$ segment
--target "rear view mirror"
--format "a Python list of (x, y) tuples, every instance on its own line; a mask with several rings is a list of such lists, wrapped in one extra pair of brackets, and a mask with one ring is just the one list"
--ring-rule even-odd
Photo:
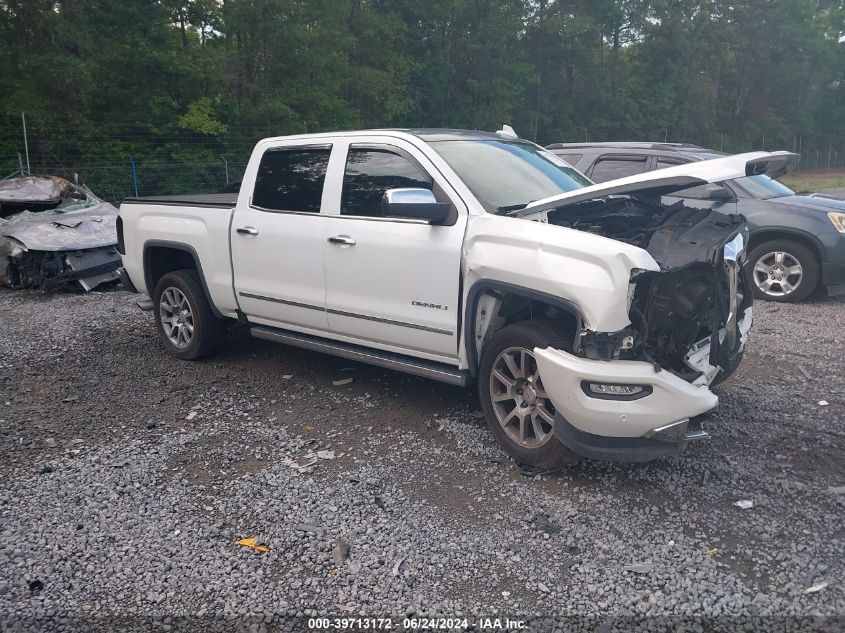
[(423, 188), (398, 188), (386, 190), (382, 202), (382, 212), (385, 217), (391, 217), (423, 220), (433, 224), (444, 223), (448, 218), (451, 204), (438, 202), (431, 191)]

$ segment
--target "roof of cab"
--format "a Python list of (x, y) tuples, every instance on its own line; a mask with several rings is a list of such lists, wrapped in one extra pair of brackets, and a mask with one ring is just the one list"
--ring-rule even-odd
[(511, 137), (492, 132), (472, 130), (441, 128), (383, 128), (379, 129), (351, 130), (340, 130), (329, 132), (313, 133), (263, 138), (262, 142), (271, 142), (289, 139), (325, 139), (334, 137), (357, 136), (386, 133), (397, 133), (416, 137), (426, 142), (468, 140), (481, 140), (526, 141), (523, 139)]
[(521, 140), (491, 132), (484, 131), (442, 128), (416, 128), (412, 129), (396, 130), (405, 132), (418, 137), (428, 142), (437, 141), (462, 140), (489, 140), (493, 139), (500, 140)]
[(683, 143), (653, 142), (585, 142), (583, 143), (556, 143), (546, 146), (547, 149), (553, 150), (557, 149), (594, 148), (642, 149), (690, 150), (699, 150), (704, 149), (698, 145)]

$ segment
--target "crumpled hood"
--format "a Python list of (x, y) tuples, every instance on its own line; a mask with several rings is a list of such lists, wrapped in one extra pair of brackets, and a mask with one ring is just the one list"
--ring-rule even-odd
[(10, 237), (23, 244), (28, 250), (49, 251), (64, 251), (95, 248), (117, 244), (116, 221), (119, 213), (114, 206), (106, 202), (97, 200), (95, 205), (76, 211), (70, 211), (66, 209), (62, 212), (50, 211), (32, 213), (24, 212), (0, 222), (0, 236)]
[(46, 176), (33, 176), (0, 181), (0, 204), (5, 202), (18, 203), (54, 203), (60, 201), (63, 191), (71, 184), (63, 178)]

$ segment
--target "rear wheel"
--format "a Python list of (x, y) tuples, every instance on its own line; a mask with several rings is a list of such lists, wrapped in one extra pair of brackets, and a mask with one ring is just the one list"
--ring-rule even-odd
[(798, 302), (807, 298), (815, 289), (819, 280), (819, 266), (815, 256), (809, 248), (800, 243), (788, 240), (774, 240), (757, 245), (748, 256), (748, 269), (754, 298), (778, 302)]
[(194, 360), (215, 352), (224, 340), (227, 326), (226, 322), (215, 317), (195, 271), (187, 269), (164, 274), (157, 284), (154, 295), (154, 309), (157, 328), (167, 351), (178, 359)]
[(543, 469), (549, 469), (577, 462), (579, 458), (553, 435), (555, 408), (544, 388), (533, 350), (547, 347), (568, 348), (567, 337), (547, 322), (521, 322), (506, 327), (496, 333), (484, 347), (479, 370), (479, 395), (487, 424), (505, 451), (520, 463)]

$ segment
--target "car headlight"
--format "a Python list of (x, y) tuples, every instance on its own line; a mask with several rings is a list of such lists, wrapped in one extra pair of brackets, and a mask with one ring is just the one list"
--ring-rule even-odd
[(836, 229), (841, 233), (845, 233), (845, 213), (837, 212), (829, 212), (828, 216), (830, 220)]

